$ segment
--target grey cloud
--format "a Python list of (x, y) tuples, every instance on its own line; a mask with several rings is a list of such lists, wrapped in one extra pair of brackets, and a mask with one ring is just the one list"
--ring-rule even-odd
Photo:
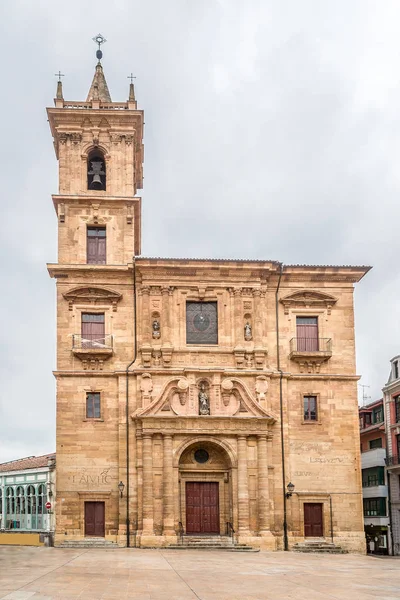
[(356, 290), (357, 366), (374, 399), (387, 378), (389, 358), (398, 352), (399, 322), (397, 315), (399, 237), (396, 230), (400, 215), (398, 161), (400, 150), (400, 89), (398, 71), (400, 44), (397, 28), (400, 6), (395, 0), (384, 2), (339, 0), (333, 3), (309, 1), (206, 1), (172, 0), (71, 2), (14, 0), (1, 6), (1, 28), (3, 136), (0, 147), (2, 204), (0, 265), (2, 270), (1, 392), (0, 461), (24, 455), (44, 453), (54, 449), (55, 386), (51, 371), (55, 364), (55, 283), (48, 278), (44, 263), (56, 260), (56, 221), (50, 194), (57, 192), (57, 167), (44, 107), (53, 103), (58, 68), (64, 73), (64, 96), (73, 100), (85, 99), (95, 67), (93, 36), (100, 30), (106, 37), (103, 65), (113, 100), (126, 100), (128, 89), (127, 75), (133, 70), (139, 106), (145, 110), (145, 187), (143, 191), (143, 251), (144, 255), (270, 258), (290, 263), (372, 264), (374, 268)]

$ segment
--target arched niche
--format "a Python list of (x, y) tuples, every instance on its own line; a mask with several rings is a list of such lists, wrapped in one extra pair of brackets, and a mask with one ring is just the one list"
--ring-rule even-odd
[(106, 165), (105, 156), (103, 152), (100, 148), (96, 147), (89, 151), (87, 159), (87, 186), (88, 190), (93, 190), (106, 191)]

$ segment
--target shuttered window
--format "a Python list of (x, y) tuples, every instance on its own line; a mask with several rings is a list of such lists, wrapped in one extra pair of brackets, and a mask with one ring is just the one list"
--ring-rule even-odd
[(104, 313), (82, 313), (81, 331), (82, 339), (82, 348), (98, 348), (105, 344), (105, 317)]
[(296, 329), (297, 347), (297, 351), (319, 351), (318, 334), (318, 317), (296, 317)]
[(100, 403), (100, 392), (91, 392), (86, 394), (86, 418), (101, 418)]
[(316, 421), (317, 419), (317, 397), (315, 396), (304, 396), (304, 420), (307, 421)]
[(87, 264), (106, 264), (106, 227), (87, 227)]

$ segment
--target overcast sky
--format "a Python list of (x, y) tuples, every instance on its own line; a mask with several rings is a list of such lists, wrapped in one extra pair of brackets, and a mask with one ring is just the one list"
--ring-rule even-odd
[(0, 221), (1, 251), (0, 462), (55, 450), (55, 388), (52, 370), (55, 365), (55, 282), (48, 277), (45, 263), (57, 261), (56, 235), (57, 223), (50, 195), (58, 191), (57, 164), (44, 108), (53, 104), (58, 69), (64, 73), (64, 97), (69, 100), (85, 100), (93, 76), (96, 47), (91, 38), (100, 32), (105, 36), (103, 66), (113, 101), (127, 100), (129, 72), (134, 72), (137, 104), (145, 110), (145, 181), (143, 193), (143, 256), (277, 259), (286, 263), (371, 265), (375, 267), (356, 288), (357, 369), (372, 399), (378, 398), (389, 373), (389, 359), (400, 352), (397, 296), (399, 292), (400, 216), (400, 2), (396, 0), (201, 0), (67, 0), (12, 0), (0, 2), (1, 97), (2, 139), (0, 144), (2, 217)]

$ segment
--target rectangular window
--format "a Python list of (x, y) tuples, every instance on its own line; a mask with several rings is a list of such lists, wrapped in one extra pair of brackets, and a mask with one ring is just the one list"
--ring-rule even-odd
[(396, 442), (397, 452), (397, 456), (400, 457), (400, 435), (396, 435)]
[(87, 227), (87, 264), (106, 264), (106, 227)]
[(363, 500), (364, 510), (364, 516), (386, 516), (386, 498), (369, 498)]
[(371, 449), (382, 448), (382, 438), (375, 438), (377, 439), (370, 440), (369, 443), (369, 448)]
[(395, 406), (396, 423), (399, 423), (400, 421), (400, 395), (399, 395), (394, 398)]
[(304, 396), (304, 420), (307, 421), (316, 421), (317, 419), (317, 397), (315, 396)]
[(296, 317), (296, 329), (297, 347), (297, 351), (319, 351), (318, 328), (318, 317)]
[(380, 485), (384, 485), (384, 467), (371, 467), (373, 468), (363, 469), (362, 472), (362, 487), (372, 487)]
[(188, 301), (186, 304), (186, 344), (218, 344), (218, 323), (217, 302), (194, 302)]
[(379, 423), (383, 422), (383, 406), (381, 406), (373, 410), (373, 423)]
[(91, 392), (86, 394), (86, 418), (101, 418), (100, 405), (100, 392)]
[(394, 379), (398, 379), (399, 377), (399, 373), (398, 362), (397, 360), (393, 362), (393, 371)]
[(105, 317), (104, 313), (82, 313), (81, 329), (82, 341), (82, 348), (95, 348), (93, 349), (104, 347), (105, 343)]
[(371, 424), (371, 413), (365, 413), (364, 418), (366, 427), (367, 426)]

